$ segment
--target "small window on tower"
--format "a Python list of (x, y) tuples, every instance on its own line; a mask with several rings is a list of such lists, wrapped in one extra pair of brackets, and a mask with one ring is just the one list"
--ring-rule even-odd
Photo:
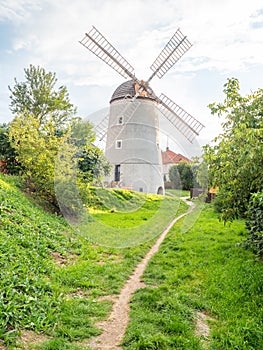
[(122, 147), (122, 140), (116, 140), (116, 149), (121, 149)]
[(118, 120), (118, 124), (123, 124), (123, 116), (120, 116)]

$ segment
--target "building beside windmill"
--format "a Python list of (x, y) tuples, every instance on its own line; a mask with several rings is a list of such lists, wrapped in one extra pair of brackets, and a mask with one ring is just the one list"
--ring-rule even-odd
[[(105, 155), (113, 167), (112, 172), (108, 179), (108, 183), (112, 187), (128, 188), (140, 192), (164, 194), (164, 186), (161, 151), (159, 143), (159, 125), (157, 103), (154, 97), (148, 95), (146, 91), (139, 92), (139, 87), (133, 80), (129, 80), (120, 85), (114, 92), (111, 98), (109, 119), (107, 133)], [(138, 93), (136, 100), (132, 98)]]
[(167, 147), (166, 146), (166, 150), (161, 152), (162, 158), (163, 172), (163, 176), (165, 180), (165, 181), (169, 181), (169, 172), (170, 168), (174, 165), (178, 165), (181, 162), (187, 163), (191, 163), (191, 160), (188, 158), (179, 153), (179, 154), (174, 152)]

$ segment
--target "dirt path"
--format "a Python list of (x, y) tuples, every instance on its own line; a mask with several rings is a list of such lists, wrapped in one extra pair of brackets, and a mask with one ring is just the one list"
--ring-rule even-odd
[(119, 345), (125, 333), (125, 331), (129, 321), (129, 303), (132, 296), (136, 290), (143, 287), (145, 285), (141, 282), (141, 278), (149, 261), (158, 250), (165, 237), (176, 221), (177, 221), (192, 211), (194, 207), (193, 203), (189, 202), (182, 198), (190, 207), (187, 212), (175, 218), (167, 227), (143, 259), (137, 266), (133, 273), (129, 278), (123, 288), (120, 294), (114, 303), (113, 308), (108, 320), (96, 325), (103, 330), (102, 334), (94, 338), (89, 344), (93, 349), (102, 350), (110, 349), (113, 350), (120, 350), (121, 348)]

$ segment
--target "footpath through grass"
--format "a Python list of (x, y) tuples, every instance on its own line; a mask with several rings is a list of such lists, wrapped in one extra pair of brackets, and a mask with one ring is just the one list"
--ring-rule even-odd
[[(100, 299), (101, 297), (119, 293), (122, 287), (136, 265), (144, 256), (154, 242), (156, 237), (166, 226), (174, 216), (179, 215), (187, 209), (186, 205), (177, 199), (171, 198), (163, 200), (161, 196), (150, 196), (134, 194), (127, 192), (115, 192), (119, 197), (118, 206), (112, 210), (97, 203), (91, 211), (92, 224), (95, 232), (97, 223), (97, 237), (93, 236), (92, 242), (88, 232), (80, 234), (67, 224), (61, 217), (45, 212), (24, 195), (16, 186), (16, 179), (0, 175), (0, 292), (0, 348), (9, 349), (69, 350), (90, 349), (85, 343), (91, 337), (101, 332), (94, 323), (107, 317), (112, 307), (112, 301)], [(122, 244), (125, 244), (125, 233), (128, 227), (132, 227), (133, 232), (139, 237), (143, 237), (142, 244), (124, 248), (107, 247), (96, 244), (99, 239), (101, 226), (106, 237), (107, 229), (110, 234), (118, 227), (121, 231)], [(103, 192), (104, 202), (108, 201), (110, 206), (114, 205), (113, 192)], [(127, 235), (127, 244), (132, 243), (129, 229)], [(125, 206), (130, 212), (125, 212)]]
[[(148, 286), (137, 291), (132, 299), (130, 315), (131, 319), (123, 343), (123, 349), (132, 350), (154, 349), (158, 350), (176, 349), (189, 350), (193, 349), (234, 350), (263, 350), (263, 261), (258, 261), (252, 253), (243, 249), (239, 244), (244, 238), (244, 222), (236, 221), (229, 225), (225, 225), (219, 221), (211, 206), (206, 205), (201, 213), (200, 217), (189, 231), (182, 233), (180, 221), (176, 223), (161, 246), (159, 251), (150, 262), (144, 274), (143, 280)], [(208, 321), (211, 330), (209, 338), (200, 339), (195, 333), (197, 311), (201, 311), (208, 316), (212, 317), (214, 321)]]

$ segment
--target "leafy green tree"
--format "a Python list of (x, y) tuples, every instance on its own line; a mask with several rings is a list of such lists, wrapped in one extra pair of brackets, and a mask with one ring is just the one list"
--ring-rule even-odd
[(50, 72), (46, 72), (44, 68), (32, 66), (31, 64), (28, 69), (24, 69), (25, 75), (25, 82), (19, 82), (15, 78), (15, 85), (13, 88), (9, 87), (11, 93), (10, 98), (11, 100), (10, 109), (15, 115), (30, 114), (39, 120), (40, 127), (46, 123), (48, 119), (52, 117), (53, 124), (56, 125), (57, 131), (64, 127), (68, 122), (76, 113), (76, 109), (70, 101), (68, 92), (66, 86), (61, 86), (56, 89), (57, 79), (55, 73)]
[(100, 149), (93, 144), (96, 138), (94, 130), (92, 125), (88, 122), (83, 122), (80, 120), (76, 120), (72, 126), (72, 130), (70, 140), (71, 144), (74, 144), (77, 150), (75, 156), (78, 160), (79, 178), (87, 184), (100, 184), (103, 177), (109, 174), (110, 170), (110, 165), (103, 153)]
[(54, 181), (54, 170), (57, 152), (60, 146), (63, 141), (63, 137), (57, 137), (56, 130), (56, 123), (55, 126), (52, 119), (48, 120), (45, 125), (40, 126), (40, 120), (29, 114), (25, 114), (15, 118), (10, 126), (9, 136), (12, 147), (17, 151), (19, 162), (24, 166), (23, 175), (26, 181), (26, 183), (31, 192), (36, 192), (41, 196), (54, 204), (56, 203), (53, 183)]
[(225, 100), (221, 103), (212, 103), (209, 106), (213, 115), (224, 116), (224, 122), (222, 123), (223, 131), (215, 140), (213, 144), (204, 147), (204, 158), (208, 165), (209, 173), (209, 178), (211, 185), (219, 187), (219, 192), (217, 198), (217, 205), (221, 212), (223, 220), (233, 220), (234, 218), (246, 216), (251, 194), (262, 191), (263, 181), (262, 163), (263, 153), (263, 90), (259, 89), (255, 92), (245, 97), (241, 97), (239, 81), (233, 78), (228, 80), (224, 86)]
[(192, 186), (193, 188), (193, 181), (194, 179), (193, 174), (192, 167), (189, 163), (181, 162), (177, 165), (172, 166), (169, 170), (169, 176), (170, 180), (172, 183), (174, 188), (178, 189), (189, 190)]
[(18, 82), (15, 78), (15, 87), (9, 88), (11, 92), (10, 98), (11, 100), (10, 110), (16, 115), (9, 129), (9, 140), (11, 145), (15, 150), (17, 157), (23, 168), (23, 174), (30, 190), (36, 192), (53, 203), (56, 203), (53, 183), (54, 179), (54, 170), (57, 151), (63, 141), (64, 135), (68, 136), (70, 124), (76, 119), (75, 115), (76, 109), (70, 101), (68, 93), (65, 86), (56, 87), (57, 81), (56, 74), (51, 72), (46, 72), (44, 68), (31, 66), (24, 70), (25, 74), (25, 82)]
[[(40, 120), (29, 114), (25, 115), (17, 116), (11, 124), (9, 134), (12, 147), (16, 150), (19, 160), (23, 166), (23, 174), (30, 192), (36, 192), (42, 197), (55, 205), (57, 204), (54, 186), (55, 172), (58, 152), (63, 159), (59, 161), (60, 170), (60, 190), (65, 186), (65, 190), (69, 188), (67, 182), (69, 178), (69, 174), (74, 177), (75, 181), (81, 181), (87, 183), (100, 183), (101, 178), (109, 172), (109, 164), (100, 150), (91, 144), (95, 137), (91, 124), (87, 122), (83, 124), (80, 120), (75, 119), (73, 125), (69, 125), (64, 131), (62, 136), (57, 136), (56, 121), (50, 118), (45, 124), (40, 127)], [(77, 131), (81, 130), (85, 130), (83, 137)], [(61, 176), (66, 172), (65, 177)]]
[[(107, 173), (109, 165), (101, 151), (93, 145), (95, 134), (93, 127), (89, 122), (82, 123), (81, 119), (76, 117), (76, 109), (70, 101), (66, 87), (62, 86), (56, 89), (57, 79), (55, 73), (47, 72), (42, 68), (31, 66), (25, 70), (25, 82), (18, 82), (15, 78), (15, 85), (11, 92), (11, 111), (16, 115), (10, 126), (9, 135), (10, 144), (17, 154), (17, 158), (23, 167), (23, 175), (30, 190), (37, 193), (52, 203), (57, 205), (54, 183), (56, 162), (58, 153), (63, 147), (67, 152), (61, 155), (60, 165), (65, 167), (60, 174), (77, 174), (77, 181), (82, 181), (86, 183), (99, 183), (103, 175)], [(58, 182), (61, 192), (62, 186), (66, 186), (64, 192), (75, 186), (67, 185), (67, 176), (60, 176)], [(78, 201), (73, 204), (76, 208)]]

